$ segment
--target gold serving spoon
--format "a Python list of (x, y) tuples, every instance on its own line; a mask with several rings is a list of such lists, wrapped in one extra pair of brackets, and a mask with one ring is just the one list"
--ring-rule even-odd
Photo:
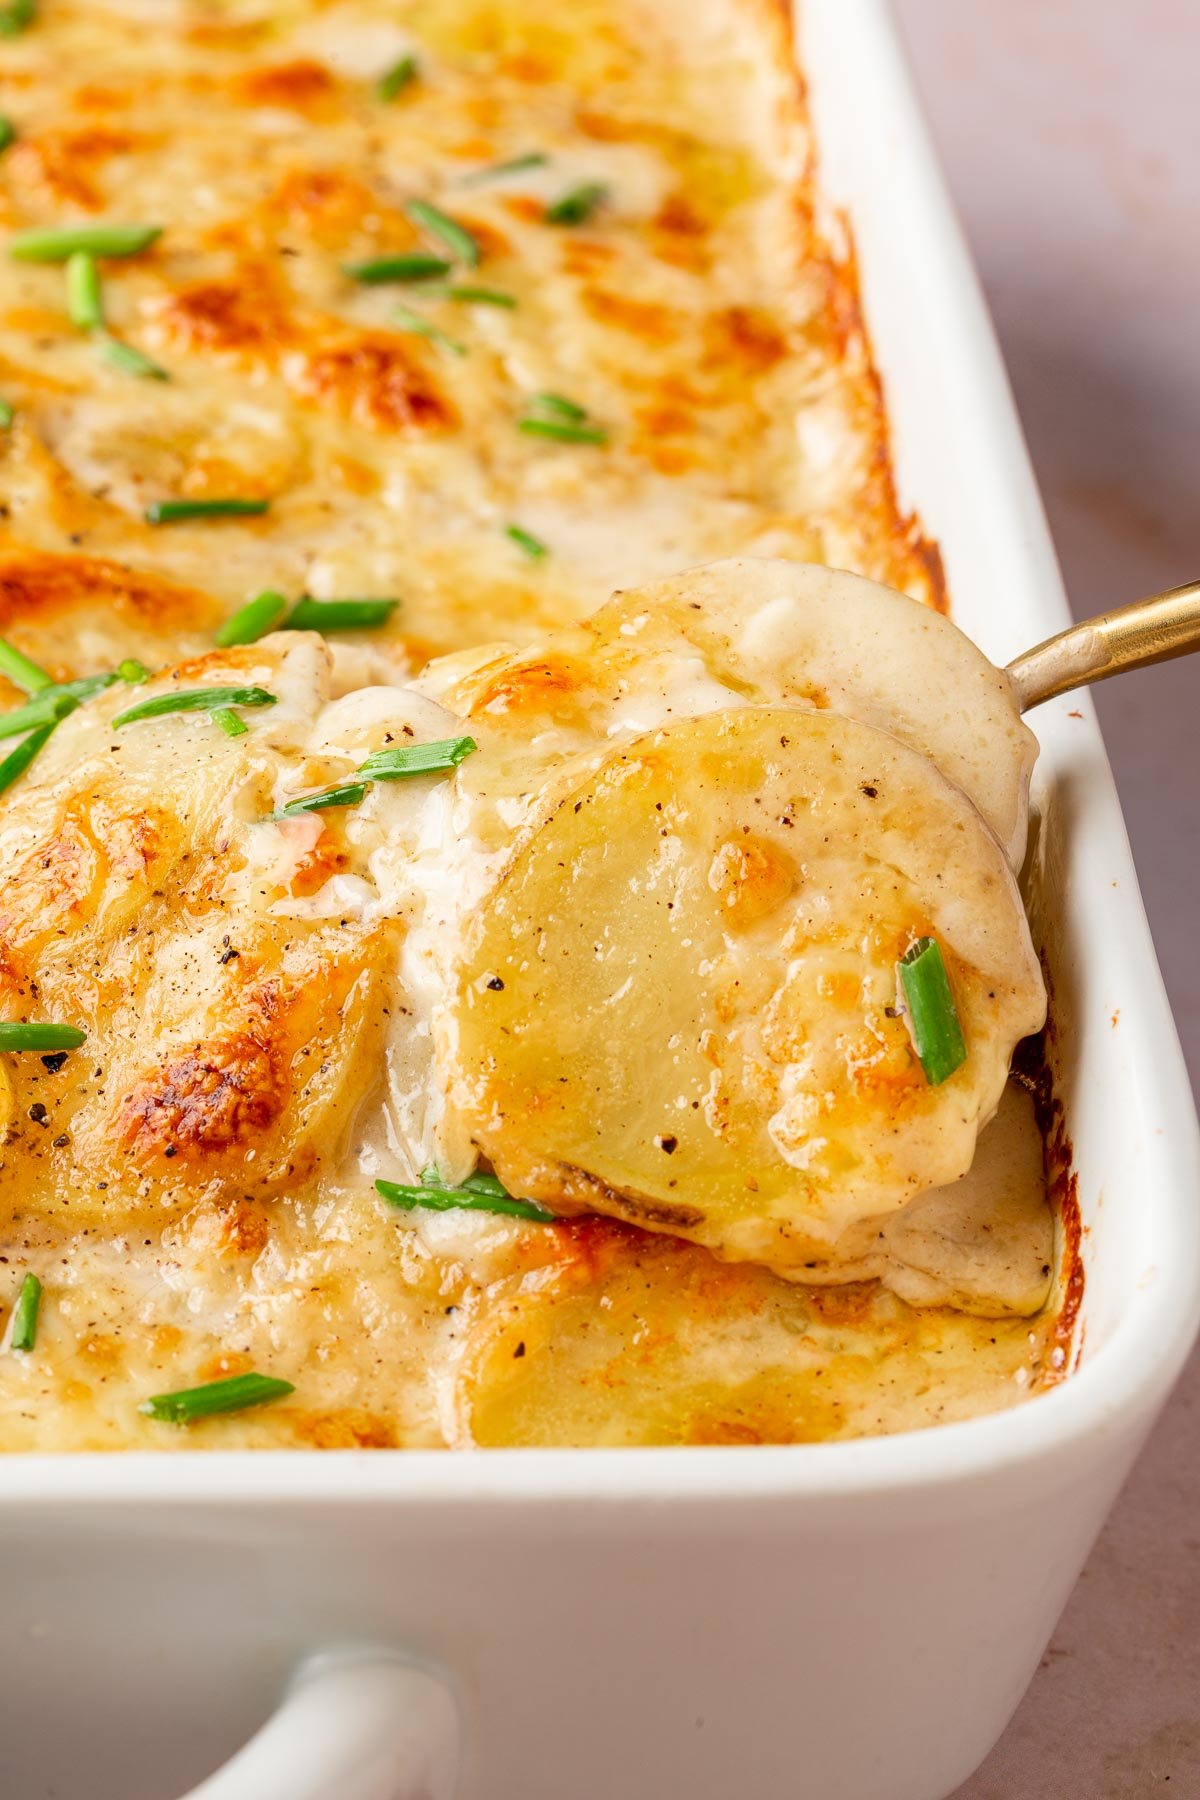
[(1193, 582), (1145, 598), (1074, 625), (1015, 658), (1006, 668), (1022, 712), (1074, 689), (1128, 670), (1168, 660), (1200, 649), (1200, 582)]

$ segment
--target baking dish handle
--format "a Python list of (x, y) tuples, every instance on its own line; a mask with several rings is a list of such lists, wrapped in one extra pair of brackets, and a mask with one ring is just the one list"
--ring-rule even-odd
[(459, 1755), (458, 1709), (445, 1683), (387, 1650), (345, 1650), (323, 1651), (302, 1664), (277, 1710), (240, 1751), (183, 1800), (453, 1800)]

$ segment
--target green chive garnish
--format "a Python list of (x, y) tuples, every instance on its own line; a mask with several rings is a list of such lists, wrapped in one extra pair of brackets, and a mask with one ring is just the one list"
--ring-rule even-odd
[(940, 943), (930, 937), (922, 937), (915, 942), (900, 960), (899, 973), (914, 1046), (928, 1081), (935, 1086), (947, 1080), (967, 1059), (966, 1045)]
[(103, 308), (99, 273), (95, 257), (88, 251), (80, 250), (72, 253), (66, 264), (67, 309), (71, 323), (81, 330), (89, 331), (103, 325)]
[(127, 257), (138, 253), (154, 243), (161, 234), (162, 228), (157, 226), (81, 224), (58, 229), (37, 229), (18, 233), (8, 241), (9, 254), (16, 259), (40, 262), (64, 262), (79, 251), (100, 258)]
[(115, 728), (146, 719), (191, 711), (214, 713), (229, 707), (261, 707), (277, 704), (277, 697), (260, 686), (237, 687), (233, 686), (215, 686), (206, 688), (162, 694), (150, 697), (116, 716), (111, 723)]
[(453, 265), (445, 259), (425, 252), (413, 252), (382, 257), (359, 263), (342, 265), (343, 273), (361, 283), (374, 284), (393, 282), (419, 282), (448, 274)]
[(373, 753), (355, 773), (363, 779), (336, 785), (285, 803), (271, 818), (276, 820), (302, 813), (355, 805), (362, 802), (370, 785), (374, 782), (396, 780), (452, 771), (478, 746), (470, 736), (427, 743), (389, 747)]
[(267, 499), (222, 498), (202, 500), (170, 500), (155, 502), (147, 507), (144, 515), (147, 522), (155, 525), (206, 518), (261, 516), (268, 511), (270, 503)]
[(125, 658), (119, 664), (116, 672), (119, 680), (128, 685), (140, 685), (150, 678), (151, 670), (137, 658)]
[(586, 408), (575, 402), (554, 392), (540, 392), (532, 395), (527, 404), (531, 410), (574, 421), (584, 421), (588, 416)]
[(44, 670), (7, 641), (0, 637), (0, 673), (25, 692), (32, 694), (53, 685), (53, 678)]
[(25, 1275), (13, 1310), (10, 1347), (13, 1351), (30, 1352), (35, 1347), (42, 1290), (42, 1284), (36, 1275), (31, 1272)]
[(461, 357), (467, 355), (467, 346), (449, 336), (432, 323), (410, 309), (397, 306), (393, 311), (393, 317), (402, 330), (418, 335)]
[(170, 378), (166, 369), (157, 364), (137, 348), (121, 340), (106, 335), (99, 342), (99, 352), (103, 359), (119, 371), (137, 377), (165, 381)]
[(376, 1180), (376, 1189), (389, 1204), (408, 1210), (423, 1208), (436, 1211), (473, 1210), (518, 1217), (542, 1223), (554, 1223), (554, 1215), (530, 1202), (513, 1198), (495, 1177), (479, 1174), (470, 1176), (461, 1186), (451, 1187), (443, 1183), (434, 1169), (423, 1170), (419, 1185), (399, 1184), (384, 1180)]
[(0, 763), (0, 792), (4, 792), (18, 780), (44, 746), (55, 729), (55, 723), (51, 723), (30, 732)]
[(602, 444), (607, 442), (609, 433), (600, 427), (579, 425), (563, 421), (527, 417), (518, 420), (518, 429), (527, 434), (540, 436), (564, 442)]
[(215, 634), (215, 642), (220, 648), (249, 644), (257, 640), (277, 625), (288, 605), (286, 597), (274, 591), (266, 590), (257, 595), (221, 625)]
[(372, 781), (386, 781), (449, 771), (455, 768), (478, 747), (475, 740), (467, 735), (456, 738), (426, 743), (387, 747), (372, 753), (356, 772)]
[(31, 1052), (45, 1054), (72, 1050), (80, 1047), (86, 1040), (86, 1031), (69, 1025), (37, 1021), (31, 1022), (0, 1022), (0, 1051), (7, 1053)]
[(15, 418), (15, 410), (10, 402), (0, 398), (0, 430), (9, 430)]
[(352, 598), (321, 601), (304, 595), (292, 608), (285, 622), (285, 629), (327, 631), (367, 629), (384, 625), (399, 604), (396, 598)]
[(33, 23), (36, 16), (36, 0), (8, 0), (7, 4), (0, 6), (0, 37), (14, 37), (21, 34)]
[(285, 803), (272, 817), (276, 820), (300, 814), (334, 808), (353, 806), (362, 803), (370, 784), (366, 782), (351, 782), (330, 787)]
[(57, 688), (52, 688), (41, 693), (25, 705), (0, 716), (0, 739), (51, 728), (76, 708), (79, 702), (76, 697)]
[(227, 737), (235, 737), (246, 734), (249, 728), (239, 716), (228, 708), (218, 708), (212, 715), (213, 720)]
[(195, 1388), (154, 1396), (141, 1403), (138, 1410), (143, 1414), (161, 1422), (186, 1425), (210, 1416), (241, 1410), (283, 1398), (295, 1391), (294, 1385), (284, 1380), (252, 1372), (204, 1384)]
[(518, 428), (524, 432), (566, 442), (602, 444), (608, 440), (607, 430), (588, 422), (587, 409), (572, 400), (553, 392), (541, 392), (528, 397), (526, 415), (518, 420)]
[(468, 229), (429, 202), (416, 198), (407, 204), (406, 211), (413, 222), (447, 247), (454, 259), (473, 267), (478, 266), (482, 254), (480, 244)]
[(488, 287), (465, 285), (453, 285), (446, 289), (445, 297), (455, 301), (471, 304), (481, 304), (513, 310), (518, 304), (516, 297), (501, 290)]
[(12, 121), (8, 116), (0, 114), (0, 154), (12, 145), (16, 137), (16, 130)]
[(460, 185), (467, 186), (477, 185), (535, 168), (545, 166), (549, 160), (546, 154), (541, 152), (532, 152), (482, 167), (461, 177)]
[(0, 738), (9, 737), (58, 722), (76, 709), (80, 702), (113, 685), (118, 679), (117, 674), (107, 673), (43, 687), (23, 706), (0, 715)]
[(532, 534), (515, 524), (510, 524), (505, 527), (505, 535), (533, 560), (540, 560), (548, 554), (548, 546)]
[(608, 196), (608, 189), (602, 184), (593, 182), (581, 184), (571, 189), (558, 200), (547, 207), (544, 214), (546, 222), (559, 225), (577, 225), (585, 222)]
[(389, 68), (377, 82), (376, 89), (377, 96), (384, 101), (391, 101), (418, 78), (418, 63), (413, 55), (405, 55)]

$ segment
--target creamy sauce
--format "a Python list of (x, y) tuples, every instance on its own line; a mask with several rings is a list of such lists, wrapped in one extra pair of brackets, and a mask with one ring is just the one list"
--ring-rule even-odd
[[(186, 675), (266, 682), (280, 703), (238, 740), (189, 715), (114, 734), (115, 693), (75, 713), (0, 806), (2, 1016), (79, 1019), (90, 1043), (70, 1059), (3, 1058), (5, 1138), (0, 1154), (0, 1306), (30, 1268), (45, 1286), (36, 1350), (0, 1353), (0, 1449), (802, 1441), (907, 1428), (1011, 1405), (1061, 1371), (1051, 1284), (1058, 1262), (1036, 1127), (1024, 1095), (1011, 1089), (967, 1179), (839, 1246), (836, 1265), (795, 1282), (600, 1218), (548, 1226), (464, 1213), (394, 1212), (373, 1191), (375, 1176), (466, 1175), (476, 1154), (432, 1072), (452, 1025), (444, 1001), (459, 930), (532, 812), (612, 740), (740, 701), (701, 659), (670, 655), (578, 718), (556, 717), (462, 782), (380, 785), (352, 812), (267, 820), (288, 798), (337, 779), (380, 742), (443, 737), (476, 705), (504, 740), (509, 648), (584, 617), (614, 589), (729, 553), (793, 556), (857, 569), (936, 603), (935, 560), (894, 503), (880, 414), (851, 284), (815, 231), (807, 127), (775, 13), (743, 0), (693, 6), (586, 0), (559, 21), (528, 0), (420, 0), (410, 6), (46, 0), (35, 28), (5, 44), (0, 101), (18, 136), (0, 161), (0, 232), (120, 218), (164, 227), (151, 251), (102, 265), (108, 327), (165, 368), (166, 383), (123, 375), (66, 319), (62, 268), (0, 259), (0, 394), (16, 415), (0, 441), (0, 629), (61, 679), (139, 656), (156, 669), (210, 651), (215, 624), (257, 590), (399, 597), (390, 625), (324, 649), (306, 636), (224, 654)], [(433, 201), (477, 234), (484, 260), (455, 278), (502, 291), (515, 307), (450, 300), (431, 287), (356, 284), (343, 264), (431, 248), (405, 211), (414, 196)], [(252, 1368), (295, 1383), (284, 1402), (178, 1431), (138, 1414), (142, 1398)], [(533, 394), (566, 394), (609, 434), (602, 446), (550, 441), (517, 429)], [(235, 495), (271, 501), (263, 519), (148, 525), (150, 501)], [(609, 198), (578, 228), (547, 225), (543, 209), (581, 181), (605, 184)], [(420, 77), (390, 103), (376, 97), (377, 77), (411, 53)], [(483, 166), (533, 151), (546, 163), (483, 182)], [(399, 327), (400, 303), (467, 352)], [(549, 548), (535, 563), (505, 533), (515, 522)], [(410, 687), (399, 682), (438, 652), (461, 652)], [(1011, 806), (996, 827), (1016, 844), (1025, 818)]]

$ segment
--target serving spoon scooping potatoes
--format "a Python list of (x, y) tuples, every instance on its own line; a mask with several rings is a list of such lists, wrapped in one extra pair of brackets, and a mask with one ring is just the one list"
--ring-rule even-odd
[[(573, 637), (496, 658), (439, 688), (439, 698), (478, 730), (481, 752), (461, 771), (464, 804), (485, 795), (492, 771), (517, 743), (546, 744), (569, 714), (578, 775), (549, 783), (463, 927), (446, 1043), (449, 1114), (511, 1192), (558, 1212), (600, 1211), (701, 1242), (725, 1256), (794, 1270), (832, 1252), (846, 1230), (963, 1176), (1003, 1091), (1014, 1045), (1043, 1024), (1046, 992), (1014, 875), (1024, 857), (1027, 793), (1037, 744), (1019, 714), (1071, 687), (1200, 645), (1200, 588), (1194, 585), (1073, 627), (999, 670), (944, 616), (862, 578), (812, 565), (735, 558), (617, 594)], [(930, 994), (961, 1034), (955, 1054), (935, 1060), (916, 1034), (909, 957), (932, 943)]]

